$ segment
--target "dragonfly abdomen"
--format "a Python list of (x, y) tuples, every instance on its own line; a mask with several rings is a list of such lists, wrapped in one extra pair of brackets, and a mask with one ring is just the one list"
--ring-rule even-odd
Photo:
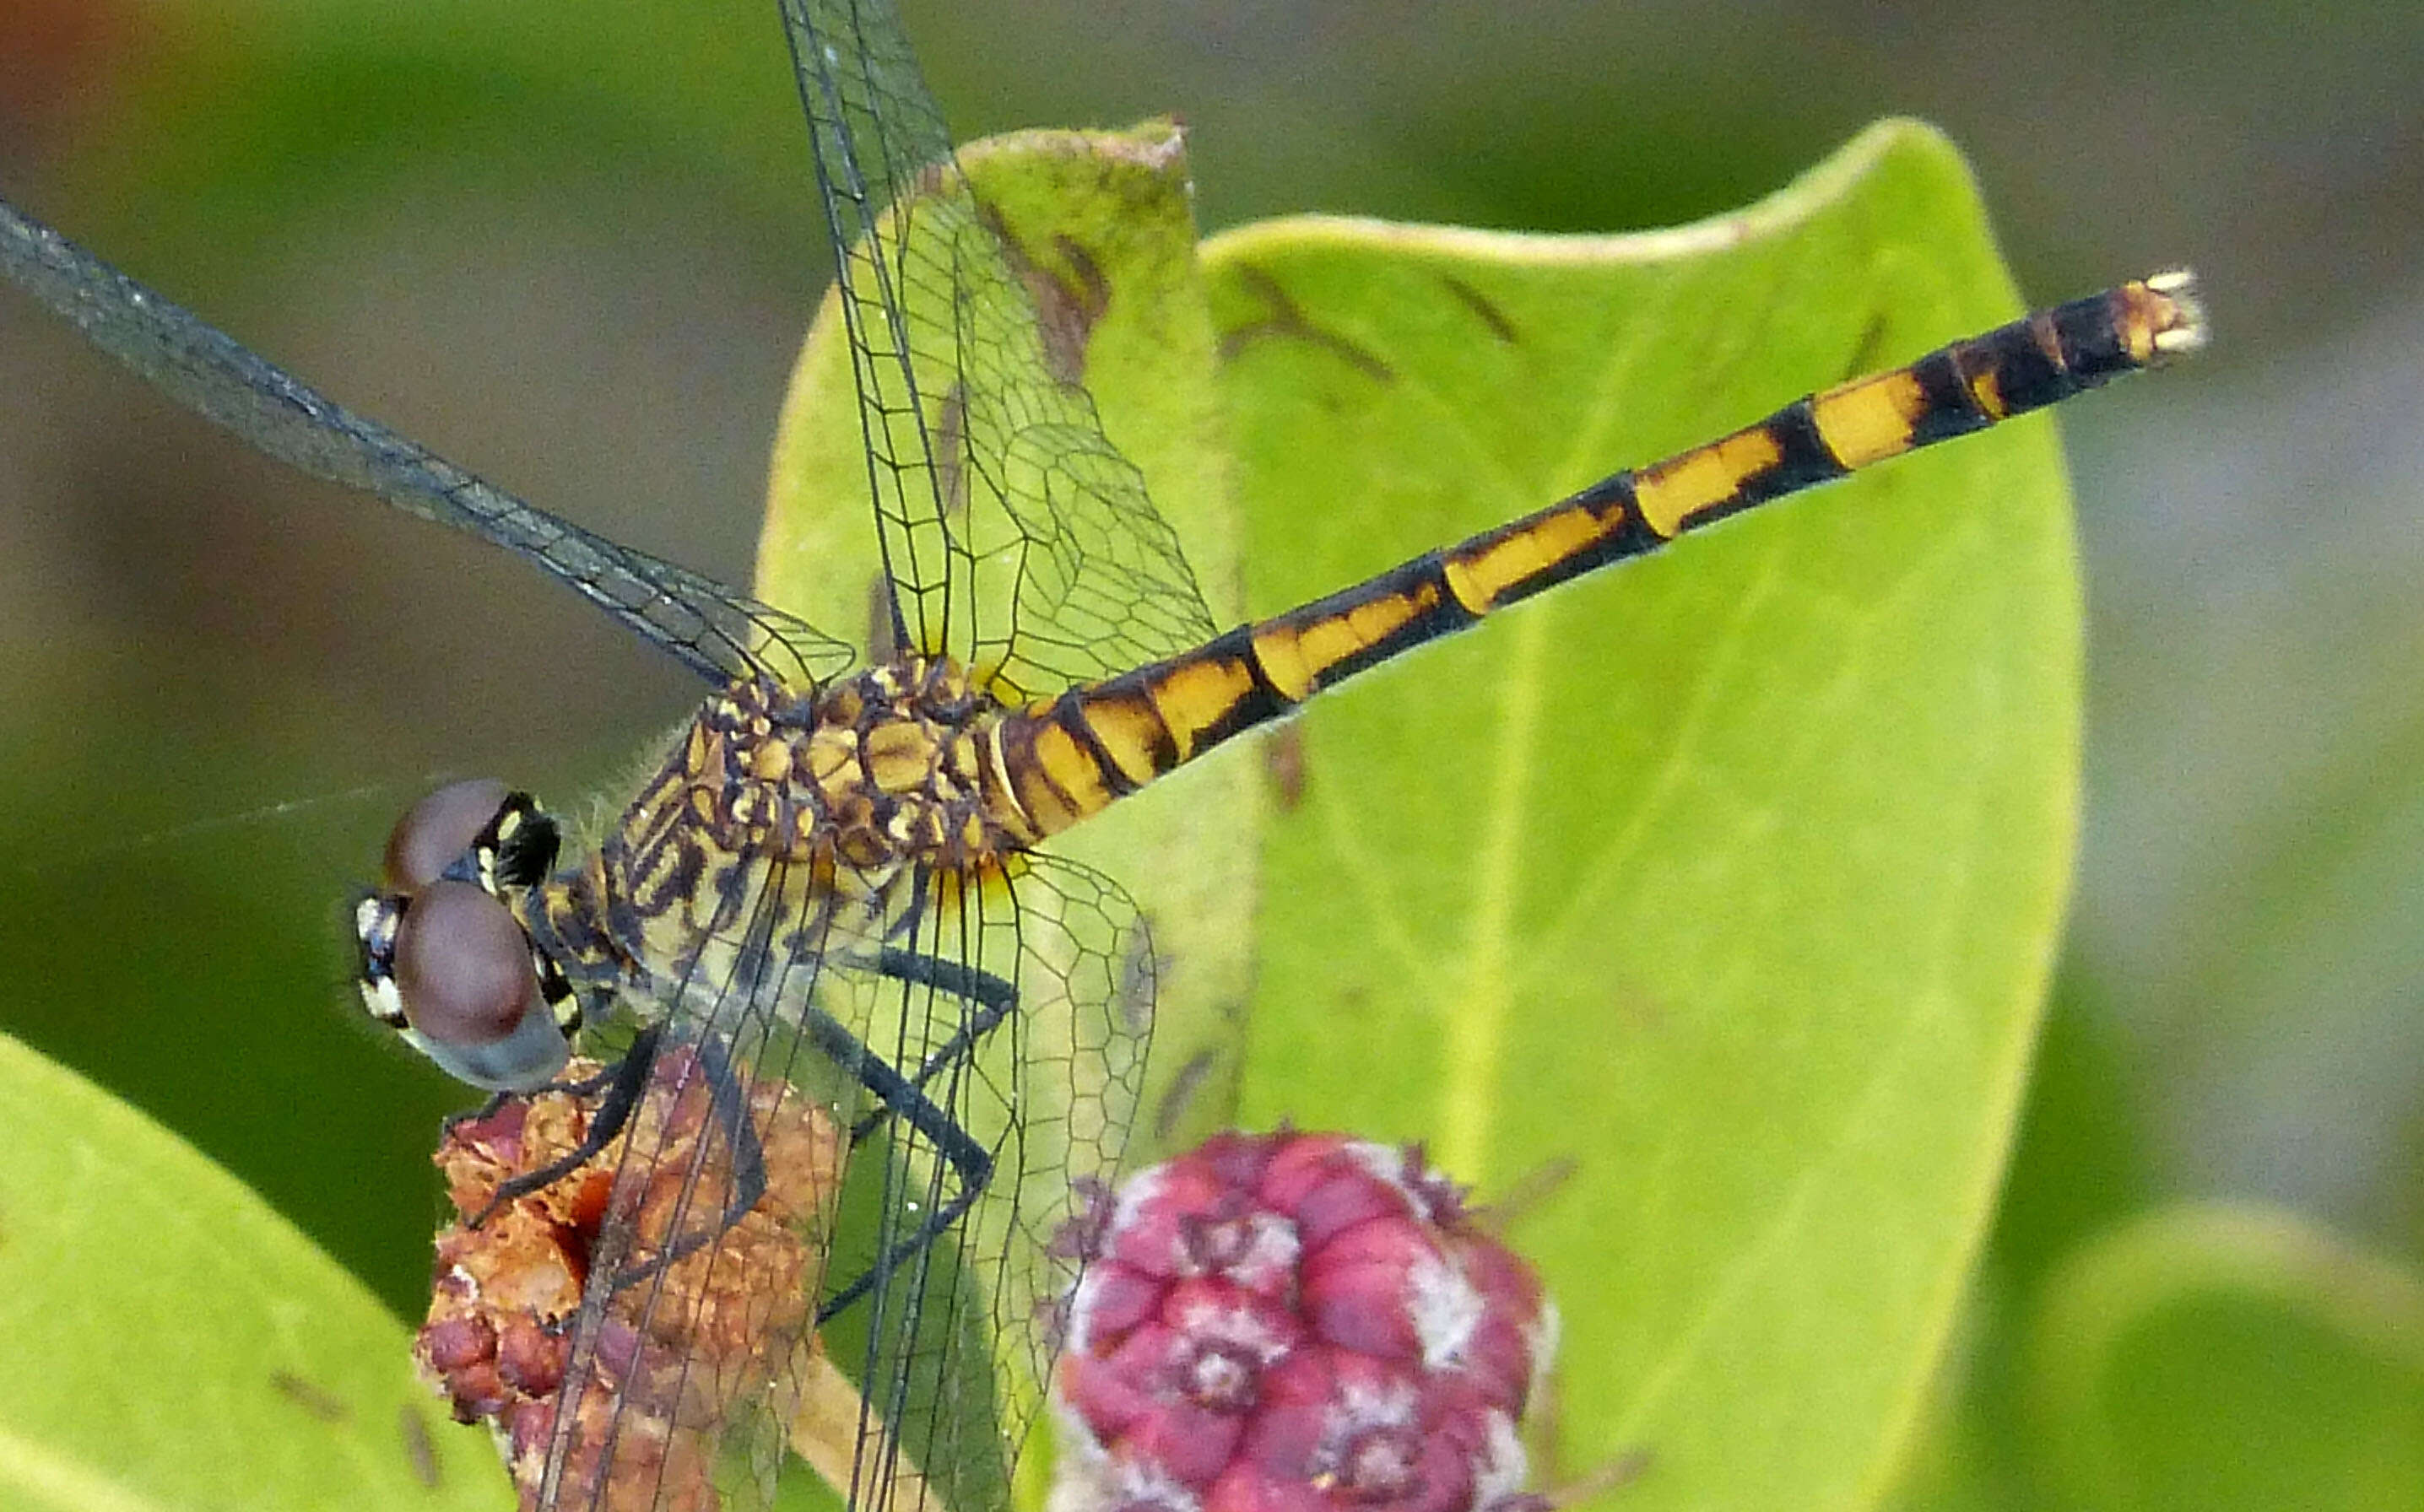
[(2176, 272), (2125, 284), (1942, 347), (1906, 365), (1801, 398), (1758, 422), (1647, 467), (1617, 473), (1542, 511), (1413, 559), (1362, 583), (1219, 637), (1177, 657), (1079, 688), (1005, 718), (993, 740), (1028, 834), (1038, 838), (1060, 830), (1234, 736), (1286, 715), (1318, 692), (1546, 589), (1619, 561), (1645, 554), (1695, 529), (1918, 449), (2043, 407), (2201, 345), (2204, 332), (2191, 276)]

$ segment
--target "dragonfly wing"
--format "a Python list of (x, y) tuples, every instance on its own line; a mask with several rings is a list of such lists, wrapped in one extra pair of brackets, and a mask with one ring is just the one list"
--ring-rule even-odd
[[(881, 1152), (884, 1196), (873, 1229), (841, 1228), (853, 1250), (828, 1265), (828, 1298), (838, 1298), (853, 1274), (876, 1281), (824, 1326), (830, 1354), (861, 1387), (868, 1415), (859, 1472), (862, 1505), (876, 1504), (912, 1471), (951, 1508), (1004, 1507), (1018, 1454), (1034, 1421), (1059, 1345), (1059, 1303), (1076, 1282), (1079, 1252), (1068, 1231), (1114, 1176), (1133, 1121), (1150, 1031), (1156, 964), (1143, 921), (1125, 894), (1106, 876), (1061, 859), (1036, 855), (1015, 875), (929, 899), (894, 950), (940, 970), (901, 971), (868, 1025), (868, 1042), (909, 1076), (940, 1122), (880, 1108), (881, 1130), (860, 1145), (853, 1184), (879, 1174), (866, 1156)], [(941, 1243), (918, 1244), (920, 1224), (960, 1208)]]
[(678, 904), (686, 914), (658, 936), (678, 941), (655, 986), (663, 1043), (618, 1155), (555, 1410), (539, 1506), (584, 1509), (674, 1506), (711, 1480), (729, 1507), (753, 1506), (772, 1493), (786, 1439), (862, 1511), (1000, 1507), (1058, 1348), (1058, 1303), (1075, 1282), (1080, 1251), (1068, 1230), (1115, 1175), (1136, 1108), (1158, 964), (1136, 907), (1108, 877), (1060, 858), (1036, 855), (980, 883), (911, 872), (885, 881), (749, 862)]
[(790, 616), (700, 575), (612, 542), (515, 498), (388, 428), (339, 406), (181, 307), (124, 276), (58, 234), (0, 200), (0, 272), (77, 326), (87, 338), (186, 406), (289, 465), (322, 479), (373, 493), (415, 516), (461, 529), (518, 555), (598, 605), (625, 626), (711, 679), (725, 681), (766, 673), (798, 686), (817, 684), (846, 669), (854, 657), (847, 646)]
[(960, 171), (941, 113), (924, 86), (890, 0), (782, 0), (837, 262), (839, 301), (850, 337), (897, 645), (954, 656), (991, 677), (1009, 698), (1034, 697), (1162, 658), (1210, 637), (1214, 626), (1175, 536), (1150, 502), (1140, 472), (1109, 443), (1081, 381), (1082, 342), (1047, 342), (1020, 258)]
[(847, 1107), (832, 1060), (803, 1053), (797, 1005), (827, 996), (829, 977), (847, 976), (824, 952), (839, 916), (805, 868), (742, 863), (721, 886), (676, 904), (687, 916), (664, 923), (664, 935), (684, 938), (651, 987), (662, 1027), (641, 1099), (614, 1155), (537, 1486), (536, 1506), (594, 1512), (720, 1505), (737, 1512), (771, 1503), (798, 1406), (826, 1374), (814, 1327), (847, 1154)]

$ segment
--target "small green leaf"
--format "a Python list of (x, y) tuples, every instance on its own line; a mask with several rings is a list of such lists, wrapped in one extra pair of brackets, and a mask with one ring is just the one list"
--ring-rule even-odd
[[(8, 1154), (0, 1166), (0, 1505), (77, 1512), (145, 1512), (151, 1508), (505, 1507), (512, 1495), (488, 1443), (450, 1424), (441, 1407), (413, 1376), (408, 1332), (359, 1284), (242, 1185), (138, 1112), (9, 1039), (0, 1036), (0, 1097)], [(310, 1110), (295, 1109), (295, 1138), (311, 1138)]]
[[(1634, 1511), (1865, 1505), (1878, 1494), (1921, 1402), (1985, 1221), (2011, 1132), (2065, 894), (2077, 800), (2080, 619), (2066, 490), (2052, 426), (2033, 419), (1903, 460), (1536, 602), (1316, 705), (1293, 733), (1266, 867), (1245, 1114), (1427, 1140), (1445, 1168), (1494, 1193), (1565, 1170), (1512, 1232), (1541, 1268), (1567, 1323), (1549, 1438), (1551, 1485), (1639, 1456), (1643, 1470), (1605, 1503)], [(1268, 613), (1757, 418), (1796, 396), (2007, 319), (2019, 308), (1958, 154), (1924, 126), (1880, 125), (1779, 196), (1732, 216), (1643, 237), (1545, 238), (1302, 218), (1239, 229), (1204, 248), (1247, 508), (1250, 606)]]
[(2029, 1334), (2026, 1383), (2033, 1421), (2065, 1505), (2113, 1512), (2193, 1507), (2208, 1512), (2295, 1507), (2316, 1512), (2424, 1506), (2424, 1281), (2284, 1213), (2228, 1207), (2181, 1207), (2148, 1215), (2088, 1247), (2051, 1278)]
[(2370, 1509), (2424, 1505), (2424, 1280), (2324, 1233), (2292, 1214), (2238, 1207), (2177, 1207), (2148, 1215), (2094, 1243), (2051, 1276), (2029, 1333), (2024, 1367), (2031, 1419), (2063, 1504), (2105, 1512), (2186, 1506), (2212, 1512), (2275, 1507)]

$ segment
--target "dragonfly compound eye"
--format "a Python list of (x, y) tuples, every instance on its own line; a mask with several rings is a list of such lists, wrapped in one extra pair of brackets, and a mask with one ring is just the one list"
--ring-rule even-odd
[(483, 1089), (525, 1090), (546, 1084), (562, 1068), (569, 1052), (564, 1030), (546, 998), (528, 938), (507, 906), (470, 882), (439, 879), (413, 897), (394, 930), (392, 959), (393, 981), (411, 1041), (450, 1074)]
[(511, 796), (504, 784), (492, 778), (456, 782), (431, 792), (406, 813), (390, 835), (383, 860), (384, 882), (390, 889), (413, 892), (436, 882), (489, 830)]

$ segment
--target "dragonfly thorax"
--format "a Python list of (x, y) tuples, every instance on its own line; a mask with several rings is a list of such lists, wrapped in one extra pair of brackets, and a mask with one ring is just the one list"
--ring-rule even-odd
[(675, 756), (688, 804), (710, 844), (732, 854), (880, 875), (912, 863), (952, 872), (983, 866), (1016, 842), (1000, 820), (988, 734), (1003, 708), (952, 661), (914, 658), (870, 667), (805, 696), (768, 678), (739, 682), (704, 705)]
[(764, 899), (803, 936), (878, 934), (918, 876), (981, 875), (1020, 846), (1028, 832), (1001, 777), (997, 732), (1005, 709), (954, 661), (916, 658), (881, 664), (807, 692), (767, 676), (735, 681), (703, 705), (659, 769), (589, 854), (556, 871), (557, 829), (526, 796), (492, 782), (458, 783), (431, 795), (404, 818), (390, 841), (381, 886), (357, 905), (364, 1008), (458, 1078), (490, 1089), (542, 1085), (564, 1063), (566, 1038), (608, 1000), (655, 980), (689, 980), (732, 931), (735, 900)]

